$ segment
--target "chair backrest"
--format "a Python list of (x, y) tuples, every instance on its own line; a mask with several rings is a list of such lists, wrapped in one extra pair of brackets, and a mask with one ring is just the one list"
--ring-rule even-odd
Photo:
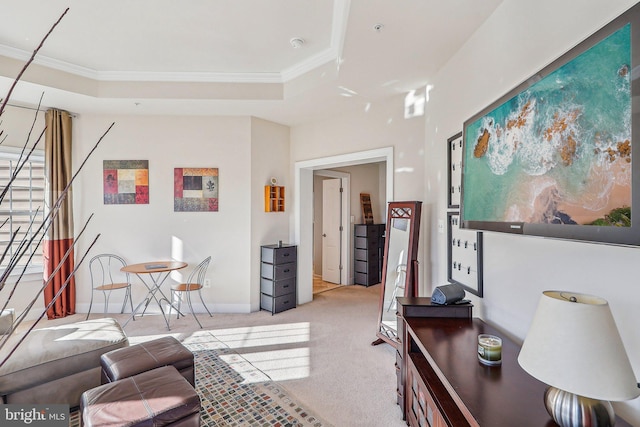
[(94, 287), (107, 284), (120, 283), (130, 283), (129, 274), (121, 271), (122, 267), (126, 266), (126, 261), (120, 256), (113, 254), (100, 254), (95, 256), (90, 260), (89, 264), (92, 286)]
[(188, 278), (186, 283), (190, 284), (195, 283), (203, 285), (208, 267), (211, 260), (211, 256), (206, 257), (190, 274)]

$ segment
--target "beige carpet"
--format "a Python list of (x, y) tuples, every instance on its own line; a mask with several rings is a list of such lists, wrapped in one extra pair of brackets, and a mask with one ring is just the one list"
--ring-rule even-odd
[[(191, 316), (177, 320), (172, 319), (171, 331), (167, 331), (163, 321), (158, 315), (148, 315), (126, 325), (125, 330), (132, 344), (170, 334), (187, 343), (205, 334), (211, 334), (277, 384), (300, 404), (334, 426), (402, 427), (406, 426), (396, 401), (395, 349), (386, 344), (370, 346), (375, 339), (379, 285), (367, 288), (356, 285), (339, 288), (314, 295), (314, 301), (273, 316), (265, 311), (248, 314), (215, 314), (211, 319), (206, 315), (198, 315), (204, 327), (201, 331)], [(75, 315), (65, 319), (43, 322), (40, 327), (62, 322), (84, 320), (84, 315)], [(128, 315), (111, 315), (124, 323)], [(92, 313), (91, 318), (102, 316)]]

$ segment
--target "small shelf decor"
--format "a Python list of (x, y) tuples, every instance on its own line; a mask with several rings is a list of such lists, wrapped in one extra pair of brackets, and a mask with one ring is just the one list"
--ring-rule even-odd
[(285, 212), (285, 186), (270, 185), (266, 185), (264, 189), (265, 212)]

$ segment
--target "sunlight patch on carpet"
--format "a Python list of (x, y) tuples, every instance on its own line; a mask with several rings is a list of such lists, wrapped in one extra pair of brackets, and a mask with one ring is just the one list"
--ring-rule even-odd
[(274, 345), (282, 345), (308, 342), (310, 338), (310, 323), (306, 322), (270, 325), (264, 325), (248, 327), (217, 329), (208, 331), (227, 346), (233, 349)]
[[(246, 359), (251, 364), (267, 375), (274, 381), (281, 381), (305, 378), (309, 376), (310, 372), (310, 351), (307, 346), (302, 348), (297, 348), (259, 352), (242, 353), (242, 357)], [(225, 355), (220, 355), (222, 360), (227, 361)]]

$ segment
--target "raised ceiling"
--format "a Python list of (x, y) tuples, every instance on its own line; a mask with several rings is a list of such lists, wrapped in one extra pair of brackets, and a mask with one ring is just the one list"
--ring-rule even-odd
[[(5, 93), (26, 59), (65, 9), (69, 10), (47, 40), (12, 96), (12, 103), (23, 105), (35, 104), (44, 92), (43, 105), (66, 109), (76, 113), (129, 114), (190, 114), (251, 115), (289, 125), (325, 118), (348, 109), (362, 108), (383, 98), (423, 87), (497, 7), (502, 0), (192, 0), (185, 2), (170, 0), (0, 0), (4, 23), (0, 28), (0, 88)], [(302, 45), (295, 49), (290, 42), (294, 38), (303, 39)]]

